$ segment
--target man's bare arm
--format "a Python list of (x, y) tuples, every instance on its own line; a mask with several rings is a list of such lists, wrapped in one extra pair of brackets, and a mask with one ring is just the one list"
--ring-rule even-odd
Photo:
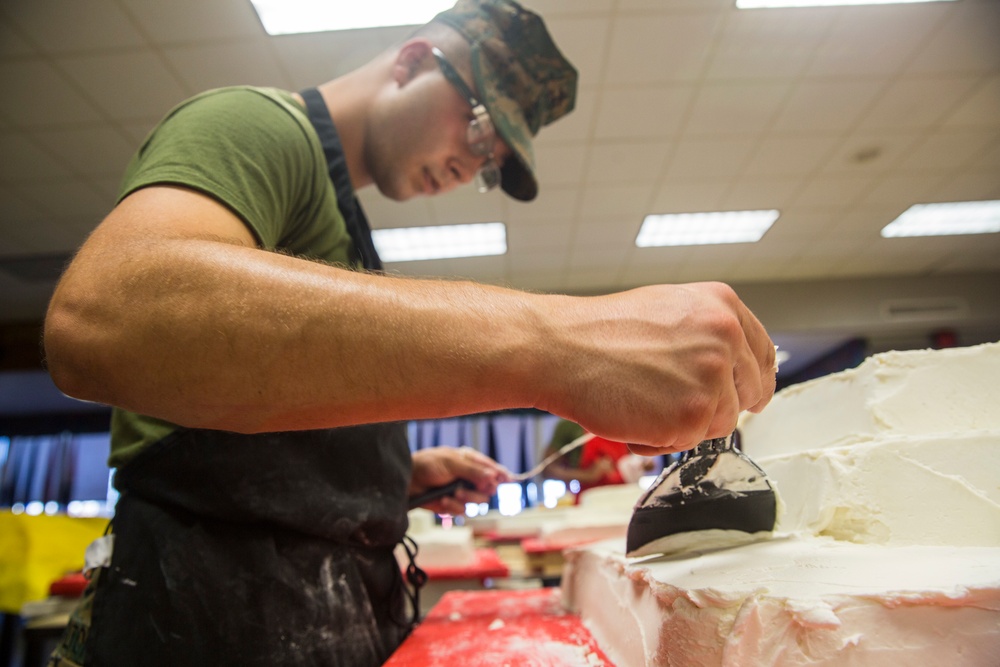
[(759, 323), (727, 287), (715, 284), (649, 287), (609, 296), (587, 298), (534, 294), (458, 281), (414, 280), (359, 273), (258, 249), (244, 223), (213, 199), (182, 188), (150, 187), (126, 197), (90, 237), (58, 285), (44, 326), (47, 361), (56, 384), (69, 395), (115, 405), (180, 424), (245, 432), (318, 428), (389, 420), (431, 418), (517, 407), (537, 407), (579, 422), (585, 429), (611, 439), (679, 449), (732, 427), (740, 409), (761, 409), (773, 393), (773, 347)]

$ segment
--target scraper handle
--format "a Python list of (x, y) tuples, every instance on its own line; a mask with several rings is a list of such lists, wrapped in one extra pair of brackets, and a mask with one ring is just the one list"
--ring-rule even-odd
[(475, 484), (465, 479), (458, 479), (448, 484), (432, 488), (417, 496), (410, 498), (408, 502), (408, 508), (413, 509), (421, 506), (436, 499), (448, 496), (453, 496), (461, 488), (469, 490), (476, 490)]

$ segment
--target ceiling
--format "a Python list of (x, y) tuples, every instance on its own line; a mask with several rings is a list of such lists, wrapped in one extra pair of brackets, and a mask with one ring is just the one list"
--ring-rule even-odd
[[(504, 256), (391, 264), (388, 270), (404, 274), (464, 277), (538, 291), (595, 294), (651, 283), (720, 280), (732, 283), (798, 365), (853, 336), (875, 337), (886, 347), (922, 346), (932, 330), (952, 328), (968, 343), (1000, 338), (1000, 234), (883, 240), (878, 231), (913, 203), (1000, 199), (1000, 0), (965, 0), (886, 6), (736, 11), (733, 0), (526, 0), (522, 3), (541, 12), (562, 50), (581, 72), (577, 108), (570, 116), (543, 130), (535, 143), (541, 195), (530, 205), (468, 188), (437, 198), (394, 204), (369, 189), (360, 194), (374, 228), (501, 220), (508, 225), (508, 252)], [(200, 90), (237, 83), (301, 89), (343, 74), (408, 34), (409, 28), (267, 37), (247, 0), (3, 0), (0, 11), (0, 220), (0, 322), (39, 321), (60, 265), (111, 208), (119, 178), (132, 151), (166, 109)], [(778, 208), (782, 215), (759, 243), (640, 249), (633, 242), (646, 213)]]

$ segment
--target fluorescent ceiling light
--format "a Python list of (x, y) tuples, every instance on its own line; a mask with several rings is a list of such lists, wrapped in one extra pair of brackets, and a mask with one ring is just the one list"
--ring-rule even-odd
[(645, 218), (636, 240), (636, 246), (641, 247), (695, 245), (757, 242), (779, 217), (779, 210), (759, 210), (753, 211), (709, 212), (657, 215), (650, 215)]
[(328, 0), (250, 0), (254, 7), (267, 33), (273, 35), (391, 26), (418, 25), (426, 23), (438, 13), (453, 6), (455, 0), (363, 0), (347, 3)]
[(925, 2), (946, 2), (955, 0), (736, 0), (736, 7), (740, 9), (774, 8), (793, 7), (816, 7), (839, 6), (874, 5), (887, 4), (903, 4)]
[(881, 230), (881, 236), (887, 238), (915, 236), (934, 236), (991, 233), (1000, 232), (1000, 201), (974, 201), (969, 202), (922, 204), (912, 206)]
[(384, 229), (372, 230), (373, 240), (379, 255), (384, 262), (392, 262), (499, 255), (505, 254), (507, 250), (505, 225), (501, 222)]

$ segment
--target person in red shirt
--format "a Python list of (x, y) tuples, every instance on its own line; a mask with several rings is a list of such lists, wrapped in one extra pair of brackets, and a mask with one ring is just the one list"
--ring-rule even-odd
[(581, 480), (581, 491), (598, 486), (626, 483), (618, 467), (619, 461), (630, 454), (627, 444), (609, 440), (596, 436), (584, 445), (580, 460), (580, 468), (586, 470), (604, 470), (603, 474), (595, 480), (586, 482)]

